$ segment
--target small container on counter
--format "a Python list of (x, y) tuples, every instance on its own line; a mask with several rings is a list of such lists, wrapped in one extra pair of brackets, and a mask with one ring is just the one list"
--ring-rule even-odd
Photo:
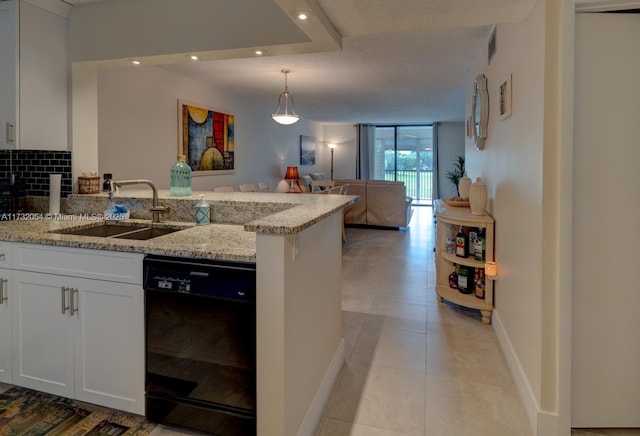
[(95, 194), (100, 192), (100, 178), (97, 172), (86, 172), (78, 177), (78, 194)]
[(210, 224), (210, 206), (204, 199), (204, 195), (200, 194), (199, 197), (199, 201), (196, 206), (195, 219), (197, 225), (201, 225)]

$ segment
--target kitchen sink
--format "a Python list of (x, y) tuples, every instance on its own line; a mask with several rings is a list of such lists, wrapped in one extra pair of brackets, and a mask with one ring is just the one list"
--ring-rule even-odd
[(58, 230), (53, 233), (72, 235), (123, 239), (146, 240), (172, 233), (189, 227), (163, 225), (159, 226), (146, 223), (129, 223), (125, 224), (107, 223), (103, 223), (95, 226), (88, 226), (77, 228)]
[(122, 234), (114, 236), (114, 238), (122, 239), (126, 239), (145, 240), (150, 239), (172, 233), (183, 229), (181, 228), (166, 228), (151, 227), (147, 228), (143, 228)]

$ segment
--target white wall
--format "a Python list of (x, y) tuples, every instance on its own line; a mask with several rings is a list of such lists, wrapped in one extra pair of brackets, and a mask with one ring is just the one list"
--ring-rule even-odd
[[(341, 267), (342, 263), (341, 214), (336, 213), (295, 235), (279, 235), (258, 233), (256, 239), (256, 263), (261, 266), (257, 271), (257, 402), (257, 422), (259, 435), (299, 436), (312, 434), (320, 419), (323, 409), (344, 359), (344, 351), (341, 330)], [(328, 275), (325, 271), (337, 271)]]
[[(334, 150), (334, 179), (355, 179), (356, 174), (357, 131), (354, 124), (328, 124), (323, 127), (324, 137), (326, 142), (338, 145)], [(325, 150), (326, 155), (325, 160), (326, 166), (325, 170), (328, 175), (330, 172), (330, 154), (329, 150)]]
[[(552, 392), (556, 387), (543, 380), (542, 350), (544, 341), (554, 341), (553, 332), (548, 336), (543, 336), (543, 319), (548, 308), (542, 308), (543, 210), (543, 170), (545, 95), (545, 50), (546, 2), (540, 1), (525, 22), (497, 26), (497, 52), (491, 64), (487, 66), (487, 52), (480, 53), (475, 74), (484, 73), (487, 77), (490, 102), (488, 136), (484, 151), (476, 150), (472, 140), (466, 139), (467, 172), (470, 178), (482, 177), (487, 185), (489, 194), (488, 210), (495, 219), (495, 254), (500, 276), (496, 282), (494, 324), (532, 424), (536, 429), (539, 412), (549, 405), (543, 405), (543, 385)], [(499, 83), (510, 73), (513, 79), (512, 98), (512, 118), (500, 120), (497, 113)], [(467, 86), (467, 114), (471, 113), (472, 77)]]
[[(193, 177), (193, 190), (210, 190), (217, 186), (250, 183), (268, 180), (273, 188), (288, 189), (282, 178), (287, 166), (298, 166), (301, 174), (325, 170), (325, 156), (323, 152), (323, 132), (320, 125), (304, 119), (291, 126), (280, 126), (269, 117), (271, 106), (243, 100), (188, 77), (160, 67), (147, 67), (102, 68), (98, 74), (98, 121), (99, 173), (111, 172), (115, 179), (131, 179), (146, 178), (155, 182), (159, 188), (168, 189), (169, 170), (178, 155), (177, 137), (177, 100), (182, 99), (202, 104), (236, 116), (235, 156), (236, 174)], [(314, 137), (318, 140), (315, 166), (299, 166), (299, 140), (301, 134)]]
[(444, 198), (457, 196), (457, 191), (455, 186), (446, 177), (447, 171), (453, 170), (453, 165), (458, 155), (465, 155), (465, 122), (444, 122), (438, 124), (437, 132), (438, 134), (438, 168), (439, 170), (438, 179), (440, 194), (440, 198)]

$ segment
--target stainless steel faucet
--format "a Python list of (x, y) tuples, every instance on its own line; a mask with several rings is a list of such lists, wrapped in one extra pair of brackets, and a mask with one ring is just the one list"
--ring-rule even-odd
[(158, 204), (158, 196), (156, 187), (153, 182), (149, 180), (143, 179), (136, 180), (110, 181), (110, 186), (109, 197), (112, 198), (115, 192), (117, 187), (128, 185), (145, 184), (151, 187), (153, 194), (152, 203), (152, 207), (149, 209), (152, 213), (152, 223), (159, 223), (160, 221), (159, 215), (163, 212), (169, 212), (170, 208)]

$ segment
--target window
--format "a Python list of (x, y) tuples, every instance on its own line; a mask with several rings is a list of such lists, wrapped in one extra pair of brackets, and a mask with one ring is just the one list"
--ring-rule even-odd
[(407, 195), (413, 198), (417, 203), (432, 204), (433, 156), (433, 125), (416, 125), (414, 126), (377, 126), (375, 130), (374, 169), (373, 179), (403, 181), (406, 187)]

